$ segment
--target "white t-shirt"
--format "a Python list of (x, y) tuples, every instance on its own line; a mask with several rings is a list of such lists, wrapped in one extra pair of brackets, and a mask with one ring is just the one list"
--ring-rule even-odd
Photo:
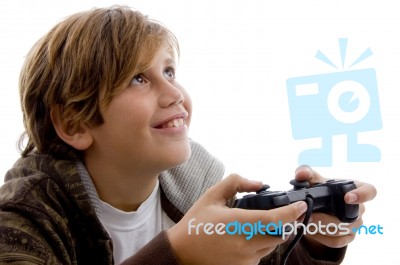
[(132, 212), (125, 212), (118, 209), (105, 202), (101, 201), (102, 211), (100, 218), (100, 220), (112, 239), (114, 250), (114, 258), (115, 264), (120, 264), (126, 259), (134, 254), (157, 235), (163, 229), (163, 217), (160, 198), (159, 182), (157, 182), (153, 191), (150, 196), (146, 199), (136, 211)]

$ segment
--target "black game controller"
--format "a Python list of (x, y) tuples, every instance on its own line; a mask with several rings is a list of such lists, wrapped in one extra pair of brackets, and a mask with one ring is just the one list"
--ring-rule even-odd
[(342, 222), (352, 223), (358, 218), (359, 204), (347, 204), (344, 200), (344, 196), (347, 192), (357, 188), (353, 181), (347, 180), (329, 180), (325, 183), (316, 185), (309, 187), (309, 182), (298, 182), (293, 180), (289, 182), (295, 187), (287, 192), (279, 191), (268, 191), (270, 186), (266, 185), (254, 194), (247, 195), (242, 198), (235, 201), (234, 206), (236, 208), (266, 210), (277, 208), (299, 201), (306, 201), (306, 197), (311, 197), (313, 201), (313, 212), (317, 211), (334, 215)]

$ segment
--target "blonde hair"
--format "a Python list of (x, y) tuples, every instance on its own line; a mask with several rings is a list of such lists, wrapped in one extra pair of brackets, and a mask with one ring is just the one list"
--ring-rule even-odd
[[(179, 56), (179, 47), (176, 38), (166, 27), (142, 14), (127, 7), (114, 6), (110, 8), (100, 8), (75, 14), (60, 22), (34, 45), (26, 59), (20, 75), (20, 95), (25, 133), (19, 142), (23, 157), (36, 148), (39, 152), (60, 157), (74, 157), (79, 153), (60, 139), (56, 133), (50, 117), (51, 108), (57, 106), (62, 112), (71, 114), (74, 122), (82, 122), (90, 126), (98, 126), (104, 122), (100, 110), (101, 105), (107, 106), (115, 94), (126, 88), (133, 77), (149, 68), (157, 51), (165, 44), (173, 57)], [(27, 135), (28, 141), (24, 148), (21, 144)]]

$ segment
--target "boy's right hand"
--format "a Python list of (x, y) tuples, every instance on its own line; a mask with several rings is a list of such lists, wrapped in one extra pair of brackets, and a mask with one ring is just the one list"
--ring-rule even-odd
[(262, 187), (262, 183), (248, 180), (237, 175), (233, 174), (223, 180), (219, 183), (209, 189), (192, 207), (186, 214), (179, 223), (167, 231), (168, 237), (172, 247), (181, 264), (188, 264), (195, 265), (200, 264), (204, 265), (219, 264), (223, 265), (227, 264), (254, 265), (259, 263), (260, 259), (274, 250), (277, 245), (282, 244), (285, 240), (278, 236), (262, 235), (257, 234), (250, 239), (246, 241), (246, 235), (230, 235), (226, 233), (221, 235), (216, 233), (209, 235), (204, 233), (203, 226), (200, 227), (199, 234), (196, 234), (196, 228), (191, 228), (191, 236), (189, 233), (188, 225), (191, 219), (195, 218), (191, 223), (195, 225), (202, 223), (210, 223), (214, 225), (221, 223), (226, 224), (236, 221), (240, 223), (257, 223), (259, 220), (264, 225), (272, 222), (276, 224), (280, 221), (284, 224), (290, 222), (294, 222), (305, 212), (307, 207), (305, 202), (299, 202), (283, 207), (267, 211), (261, 210), (249, 210), (234, 208), (229, 208), (225, 206), (227, 200), (235, 196), (237, 192), (246, 192), (257, 191)]

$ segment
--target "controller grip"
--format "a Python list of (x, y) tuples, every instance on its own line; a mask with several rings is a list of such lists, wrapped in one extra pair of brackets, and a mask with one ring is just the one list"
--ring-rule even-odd
[[(338, 219), (343, 222), (347, 222), (350, 223), (355, 221), (358, 217), (359, 209), (359, 205), (357, 204), (348, 204), (344, 202), (344, 198), (342, 196), (343, 200), (343, 208), (338, 210), (337, 215)], [(352, 184), (342, 185), (342, 190), (343, 196), (348, 192), (355, 189), (356, 187), (354, 183), (350, 183)]]

